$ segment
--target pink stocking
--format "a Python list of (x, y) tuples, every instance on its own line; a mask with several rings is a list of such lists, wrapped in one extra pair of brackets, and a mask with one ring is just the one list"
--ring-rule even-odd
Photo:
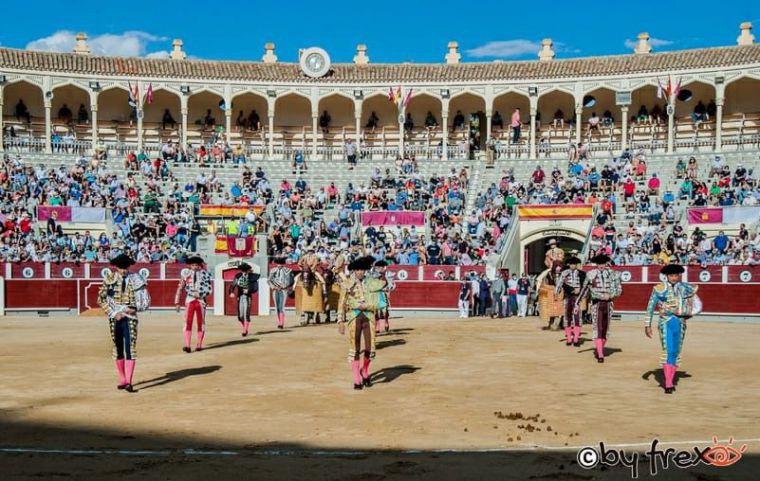
[(123, 359), (117, 359), (115, 362), (119, 377), (119, 385), (122, 386), (126, 384), (127, 384), (125, 372), (125, 360)]
[(381, 332), (380, 325), (380, 319), (376, 319), (375, 322), (375, 331), (376, 333), (380, 333)]
[(136, 361), (132, 359), (133, 360), (127, 360), (125, 361), (126, 371), (126, 383), (128, 384), (132, 384), (133, 374), (135, 369), (135, 365)]
[(568, 344), (572, 342), (572, 340), (571, 327), (566, 327), (565, 329), (566, 341)]
[(283, 312), (279, 313), (278, 314), (278, 326), (283, 326), (284, 324), (284, 318), (285, 316)]
[(669, 364), (665, 364), (663, 365), (663, 369), (665, 376), (665, 388), (669, 388), (673, 387), (674, 370), (674, 366), (673, 366)]
[(363, 378), (367, 378), (369, 377), (368, 370), (371, 360), (370, 359), (365, 357), (363, 360), (361, 374)]
[(573, 342), (577, 343), (578, 341), (579, 343), (579, 339), (581, 331), (581, 327), (577, 325), (575, 326), (573, 326)]
[(604, 358), (604, 352), (603, 348), (604, 344), (604, 340), (599, 338), (598, 338), (594, 340), (594, 341), (596, 348), (598, 358)]
[(352, 362), (352, 366), (354, 377), (354, 383), (358, 385), (363, 383), (362, 382), (362, 381), (360, 373), (359, 360), (353, 360)]
[(203, 341), (205, 333), (202, 331), (198, 331), (197, 336), (197, 344), (196, 349), (201, 348), (202, 348)]
[(185, 347), (189, 348), (191, 344), (191, 338), (192, 334), (190, 330), (186, 330), (184, 331), (185, 343)]
[(243, 333), (246, 334), (247, 334), (249, 329), (249, 325), (250, 323), (248, 321), (244, 321), (243, 324)]

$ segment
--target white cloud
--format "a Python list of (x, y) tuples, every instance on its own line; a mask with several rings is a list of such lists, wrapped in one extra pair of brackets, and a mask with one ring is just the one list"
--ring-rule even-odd
[(508, 58), (519, 57), (528, 54), (537, 55), (541, 47), (540, 43), (524, 39), (514, 39), (516, 40), (498, 41), (489, 42), (484, 45), (466, 51), (467, 56), (479, 58), (485, 57)]
[(157, 51), (149, 53), (144, 57), (148, 58), (161, 59), (166, 59), (170, 58), (170, 52), (165, 50), (159, 50), (161, 51)]
[[(655, 38), (650, 38), (649, 41), (650, 45), (654, 48), (671, 45), (673, 41)], [(626, 39), (625, 43), (625, 47), (629, 49), (633, 49), (637, 46), (638, 42), (637, 40)]]
[[(96, 55), (119, 56), (141, 56), (145, 55), (148, 44), (154, 42), (167, 40), (166, 38), (139, 31), (127, 31), (120, 34), (107, 33), (90, 37), (87, 41), (92, 53)], [(25, 49), (58, 52), (71, 52), (76, 42), (76, 32), (62, 30), (56, 32), (49, 36), (38, 39), (28, 43)]]

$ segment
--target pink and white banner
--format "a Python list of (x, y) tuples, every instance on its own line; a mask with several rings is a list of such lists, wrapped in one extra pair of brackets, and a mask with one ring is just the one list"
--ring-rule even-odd
[(425, 217), (424, 212), (420, 211), (372, 211), (362, 213), (362, 226), (369, 226), (407, 225), (425, 226)]
[(720, 224), (729, 225), (745, 223), (751, 223), (760, 218), (760, 207), (748, 206), (733, 206), (729, 207), (690, 208), (688, 208), (688, 224)]
[(58, 222), (97, 223), (105, 223), (105, 208), (81, 207), (55, 206), (37, 206), (37, 216), (39, 221), (46, 221), (51, 218), (55, 217)]

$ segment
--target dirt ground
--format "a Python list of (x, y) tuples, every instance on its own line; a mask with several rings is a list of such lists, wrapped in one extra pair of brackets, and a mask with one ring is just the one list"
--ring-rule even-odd
[(596, 364), (588, 340), (579, 348), (565, 346), (563, 332), (541, 330), (538, 319), (509, 320), (434, 318), (393, 318), (391, 332), (378, 337), (378, 356), (372, 364), (374, 387), (354, 392), (345, 341), (334, 324), (276, 330), (274, 318), (255, 318), (253, 334), (243, 339), (233, 318), (209, 318), (204, 352), (183, 353), (181, 326), (178, 314), (150, 314), (141, 319), (135, 383), (138, 393), (118, 392), (105, 319), (94, 317), (0, 317), (0, 479), (205, 479), (213, 475), (220, 479), (627, 479), (630, 473), (622, 468), (583, 470), (574, 462), (579, 447), (604, 443), (636, 452), (656, 438), (681, 449), (708, 447), (713, 436), (749, 441), (743, 460), (728, 468), (705, 467), (662, 472), (656, 479), (755, 479), (760, 462), (760, 387), (758, 383), (760, 324), (692, 322), (686, 340), (682, 372), (674, 395), (663, 394), (658, 363), (659, 342), (645, 338), (641, 322), (617, 322), (611, 327), (607, 363)]

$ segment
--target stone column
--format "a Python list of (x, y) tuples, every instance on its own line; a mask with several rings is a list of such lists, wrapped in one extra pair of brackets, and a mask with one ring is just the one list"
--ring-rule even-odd
[(582, 137), (582, 129), (583, 125), (582, 118), (582, 112), (583, 114), (582, 106), (578, 105), (575, 112), (576, 120), (576, 128), (575, 139), (576, 145), (580, 144)]
[(312, 154), (311, 159), (316, 161), (318, 153), (319, 128), (318, 121), (318, 112), (312, 112)]
[(90, 100), (91, 114), (90, 118), (91, 124), (91, 131), (92, 151), (95, 152), (97, 146), (98, 140), (98, 118), (97, 114), (98, 110), (98, 91), (91, 91), (90, 96)]
[(487, 140), (490, 139), (492, 132), (492, 111), (487, 109), (486, 114), (486, 134)]
[(52, 134), (52, 130), (51, 111), (52, 107), (50, 99), (45, 99), (44, 103), (45, 113), (45, 153), (52, 153), (52, 142), (51, 138)]
[(3, 116), (2, 114), (4, 106), (4, 87), (0, 83), (0, 152), (4, 152), (3, 122)]
[[(143, 120), (144, 112), (141, 106), (137, 111), (137, 150), (139, 154), (143, 149)], [(139, 103), (139, 98), (138, 101)]]
[(715, 131), (715, 151), (722, 151), (722, 123), (724, 98), (720, 97), (716, 99), (716, 108)]
[(362, 106), (362, 100), (356, 100), (354, 104), (355, 120), (355, 130), (356, 128), (355, 137), (355, 141), (356, 145), (357, 153), (360, 154), (361, 144), (361, 128)]
[(274, 157), (274, 111), (268, 116), (268, 151), (270, 159)]
[(621, 117), (622, 115), (621, 124), (621, 151), (627, 148), (628, 140), (628, 113), (629, 109), (628, 106), (621, 106)]
[(530, 112), (530, 126), (529, 149), (529, 158), (533, 159), (536, 158), (536, 119), (537, 109), (531, 107)]
[(226, 109), (225, 110), (225, 118), (226, 140), (227, 144), (231, 144), (231, 136), (232, 118), (232, 114), (231, 103), (225, 105)]
[[(442, 123), (443, 127), (442, 132), (442, 160), (448, 160), (448, 136), (449, 132), (448, 127), (448, 115), (444, 115), (446, 116), (442, 116)], [(446, 111), (448, 113), (448, 107)]]
[(675, 97), (671, 95), (668, 106), (668, 121), (667, 144), (667, 153), (672, 153), (674, 149), (674, 123)]
[(188, 118), (188, 97), (184, 94), (180, 96), (181, 104), (181, 130), (180, 141), (183, 148), (187, 148), (187, 140)]
[(404, 137), (405, 133), (404, 128), (405, 115), (404, 110), (397, 110), (398, 114), (398, 118), (397, 119), (399, 127), (399, 153), (403, 158), (404, 152)]

